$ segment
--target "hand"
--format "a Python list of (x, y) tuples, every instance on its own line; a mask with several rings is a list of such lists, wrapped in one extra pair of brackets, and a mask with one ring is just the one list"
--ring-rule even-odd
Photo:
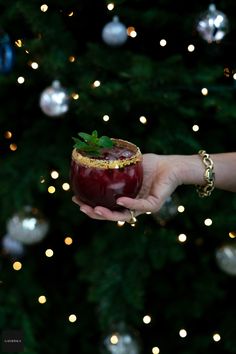
[(154, 212), (158, 211), (166, 200), (182, 182), (180, 179), (180, 173), (179, 169), (181, 164), (177, 155), (160, 156), (160, 155), (150, 153), (146, 154), (143, 154), (143, 164), (144, 174), (143, 183), (140, 192), (136, 198), (134, 199), (126, 197), (121, 197), (117, 199), (117, 204), (125, 207), (125, 211), (112, 211), (101, 206), (97, 206), (93, 208), (86, 204), (85, 204), (75, 197), (71, 199), (80, 206), (80, 210), (86, 214), (91, 218), (99, 220), (120, 221), (129, 221), (131, 217), (130, 210), (133, 210), (135, 216), (149, 212)]

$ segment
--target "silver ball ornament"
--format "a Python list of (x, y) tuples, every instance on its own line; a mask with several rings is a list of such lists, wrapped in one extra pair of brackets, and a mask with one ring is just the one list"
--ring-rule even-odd
[(114, 16), (112, 21), (106, 24), (103, 29), (102, 32), (102, 38), (105, 43), (111, 46), (119, 46), (125, 43), (128, 37), (127, 30), (127, 29), (124, 24), (120, 22), (118, 17)]
[(22, 210), (12, 216), (7, 222), (7, 232), (10, 237), (15, 240), (19, 241), (24, 244), (28, 245), (37, 243), (41, 241), (46, 235), (49, 229), (49, 225), (47, 220), (44, 217), (40, 211), (36, 208), (28, 206), (25, 206)]
[(229, 27), (228, 19), (226, 15), (222, 12), (217, 10), (215, 5), (210, 3), (208, 11), (204, 12), (200, 17), (197, 23), (197, 27), (196, 28), (201, 37), (209, 43), (221, 41), (226, 34), (228, 33)]
[(52, 117), (56, 117), (60, 116), (64, 114), (68, 111), (69, 107), (69, 97), (66, 89), (62, 87), (59, 81), (57, 80), (56, 80), (52, 82), (52, 86), (48, 87), (41, 93), (39, 103), (41, 110), (47, 115)]
[(236, 276), (236, 244), (229, 244), (231, 243), (223, 245), (216, 251), (216, 261), (220, 269), (224, 271), (226, 273), (230, 275)]
[(2, 242), (2, 250), (7, 254), (14, 257), (21, 257), (24, 253), (24, 245), (19, 241), (14, 239), (8, 234), (7, 234), (3, 237)]
[(109, 335), (105, 337), (104, 342), (104, 346), (106, 350), (106, 353), (115, 354), (139, 354), (140, 352), (140, 347), (138, 342), (136, 338), (128, 332), (124, 331), (115, 331)]

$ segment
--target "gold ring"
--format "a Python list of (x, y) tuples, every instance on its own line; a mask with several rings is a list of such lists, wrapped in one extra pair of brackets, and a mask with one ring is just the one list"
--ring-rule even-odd
[(135, 217), (134, 212), (133, 210), (129, 210), (131, 215), (131, 217), (129, 221), (126, 222), (128, 223), (132, 226), (135, 226), (136, 221), (137, 223), (137, 218)]

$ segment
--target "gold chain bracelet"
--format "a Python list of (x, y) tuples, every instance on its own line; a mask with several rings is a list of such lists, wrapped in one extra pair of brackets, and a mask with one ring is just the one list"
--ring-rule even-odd
[(196, 188), (197, 191), (199, 196), (201, 197), (205, 197), (210, 196), (215, 186), (214, 187), (215, 177), (214, 168), (214, 164), (209, 154), (205, 153), (207, 152), (203, 150), (200, 150), (198, 153), (201, 158), (204, 165), (205, 166), (204, 179), (206, 182), (206, 184), (204, 185), (197, 185)]

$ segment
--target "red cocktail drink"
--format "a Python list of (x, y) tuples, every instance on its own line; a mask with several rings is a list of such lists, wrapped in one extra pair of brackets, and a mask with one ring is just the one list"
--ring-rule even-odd
[(137, 146), (127, 141), (119, 139), (112, 139), (114, 143), (114, 146), (110, 148), (102, 148), (99, 157), (95, 156), (88, 156), (85, 152), (74, 149), (72, 155), (70, 178), (72, 190), (79, 199), (85, 203), (93, 207), (98, 206), (103, 206), (112, 210), (118, 210), (122, 208), (116, 204), (117, 198), (123, 196), (134, 198), (136, 197), (141, 187), (143, 178), (142, 158), (142, 154)]

